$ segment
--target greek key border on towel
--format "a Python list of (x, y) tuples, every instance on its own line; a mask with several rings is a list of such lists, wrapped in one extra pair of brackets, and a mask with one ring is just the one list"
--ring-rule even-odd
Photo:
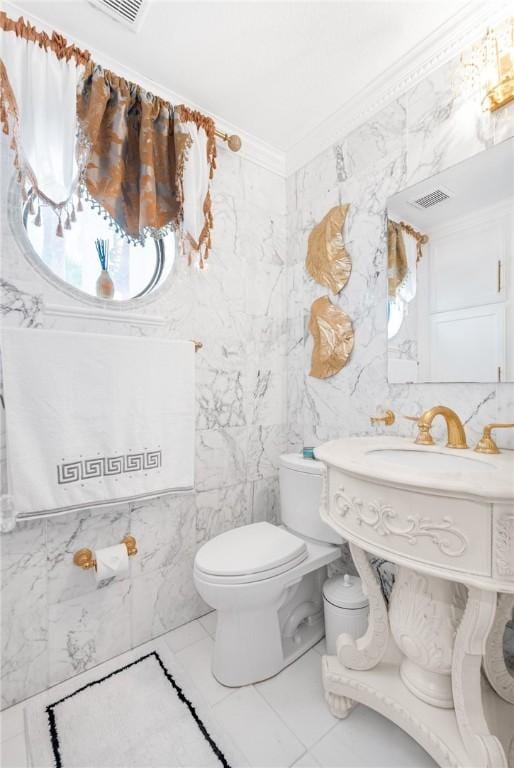
[(139, 453), (108, 457), (98, 457), (70, 462), (57, 465), (57, 472), (58, 484), (72, 483), (80, 480), (111, 476), (126, 473), (159, 468), (162, 464), (162, 450), (153, 450)]

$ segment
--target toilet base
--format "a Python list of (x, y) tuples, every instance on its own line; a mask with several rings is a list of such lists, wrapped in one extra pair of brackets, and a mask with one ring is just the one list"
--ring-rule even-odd
[(218, 608), (215, 644), (212, 666), (212, 672), (218, 681), (227, 687), (237, 687), (259, 682), (275, 675), (322, 639), (324, 632), (323, 610), (321, 593), (322, 585), (327, 576), (325, 567), (304, 575), (297, 583), (290, 586), (279, 596), (277, 603), (245, 609), (240, 605), (234, 610), (225, 610)]

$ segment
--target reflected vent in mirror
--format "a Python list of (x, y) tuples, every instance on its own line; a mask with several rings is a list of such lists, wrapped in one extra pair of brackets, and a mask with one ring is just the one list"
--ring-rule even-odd
[(134, 31), (137, 31), (142, 21), (143, 13), (143, 5), (146, 5), (146, 0), (89, 0), (90, 4), (106, 13), (114, 19), (122, 23)]
[(443, 202), (453, 196), (449, 190), (439, 187), (416, 199), (408, 202), (414, 206), (421, 209), (426, 209)]

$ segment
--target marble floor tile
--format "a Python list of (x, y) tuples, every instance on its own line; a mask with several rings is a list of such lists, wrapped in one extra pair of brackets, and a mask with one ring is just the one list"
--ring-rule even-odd
[(213, 641), (211, 637), (207, 637), (189, 646), (177, 654), (177, 658), (198, 688), (209, 705), (213, 706), (224, 699), (233, 695), (235, 689), (222, 686), (213, 676), (211, 670), (211, 662), (214, 645)]
[(326, 646), (326, 639), (324, 636), (313, 648), (320, 656), (324, 655), (327, 653)]
[(292, 768), (319, 768), (320, 764), (314, 756), (310, 752), (306, 752), (299, 760), (295, 762)]
[(12, 737), (1, 742), (0, 747), (0, 752), (1, 758), (0, 763), (3, 768), (26, 768), (27, 764), (27, 759), (24, 733), (20, 733)]
[(388, 720), (369, 708), (359, 704), (347, 719), (342, 720), (310, 750), (323, 768), (436, 768), (436, 764), (424, 750), (402, 730)]
[(24, 707), (24, 703), (19, 703), (0, 712), (0, 741), (6, 740), (24, 731), (24, 718), (23, 713)]
[(250, 764), (256, 768), (284, 768), (293, 764), (304, 752), (305, 748), (274, 711), (252, 686), (238, 689), (231, 695), (213, 707), (214, 716), (236, 742)]
[(302, 743), (309, 748), (324, 736), (338, 721), (330, 712), (326, 704), (321, 679), (321, 659), (319, 653), (312, 649), (273, 678), (256, 685), (256, 689)]
[(212, 611), (202, 616), (198, 620), (203, 626), (207, 632), (210, 636), (214, 637), (216, 631), (217, 617), (216, 611)]
[(199, 620), (195, 620), (184, 625), (166, 634), (165, 637), (166, 642), (172, 651), (176, 653), (201, 640), (208, 636), (207, 630)]

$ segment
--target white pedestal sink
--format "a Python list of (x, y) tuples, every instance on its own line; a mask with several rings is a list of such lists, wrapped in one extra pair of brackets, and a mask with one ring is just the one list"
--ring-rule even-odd
[[(514, 677), (503, 659), (502, 633), (514, 607), (514, 452), (505, 451), (498, 455), (483, 455), (465, 450), (418, 446), (403, 438), (375, 437), (336, 440), (316, 448), (316, 456), (327, 465), (321, 515), (348, 542), (370, 599), (370, 619), (367, 633), (356, 642), (346, 634), (339, 637), (337, 655), (323, 657), (323, 683), (332, 713), (345, 718), (358, 700), (371, 706), (406, 730), (443, 766), (493, 768), (514, 768)], [(393, 561), (399, 568), (388, 609), (365, 552)]]

